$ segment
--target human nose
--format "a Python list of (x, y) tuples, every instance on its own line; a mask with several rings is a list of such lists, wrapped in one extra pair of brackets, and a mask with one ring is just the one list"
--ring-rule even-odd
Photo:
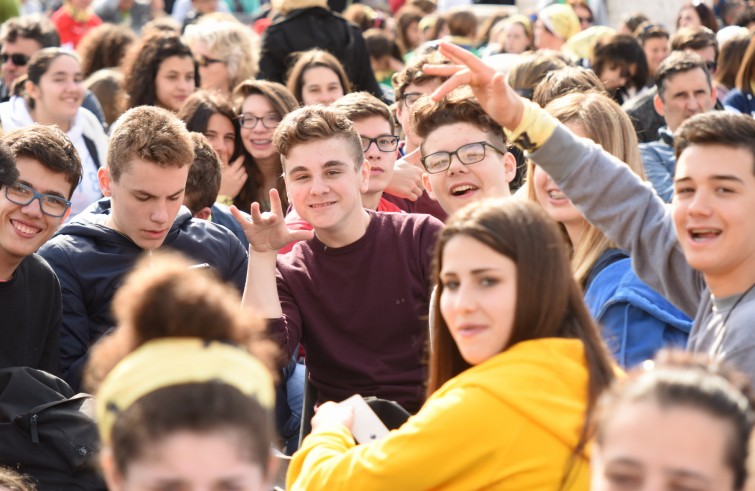
[(310, 193), (316, 195), (325, 194), (329, 192), (329, 187), (327, 183), (323, 178), (319, 177), (314, 177), (312, 181), (310, 189)]
[(468, 282), (465, 282), (460, 280), (458, 285), (453, 294), (453, 300), (452, 304), (454, 309), (458, 312), (466, 312), (473, 311), (476, 307), (476, 295), (469, 286)]
[(688, 205), (688, 213), (691, 215), (695, 215), (706, 216), (710, 214), (710, 198), (707, 192), (703, 190), (697, 190)]
[(467, 165), (463, 164), (457, 153), (455, 152), (449, 155), (450, 162), (447, 171), (450, 175), (458, 172), (464, 173), (468, 171)]
[(168, 215), (167, 204), (163, 201), (158, 201), (155, 205), (150, 214), (150, 220), (153, 222), (162, 224), (168, 220)]
[(42, 205), (41, 196), (35, 196), (32, 200), (21, 208), (22, 212), (26, 215), (36, 217), (41, 217), (43, 213), (42, 209)]

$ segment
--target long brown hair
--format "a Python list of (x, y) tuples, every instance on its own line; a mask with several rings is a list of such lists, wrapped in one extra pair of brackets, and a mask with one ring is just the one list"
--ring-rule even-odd
[[(276, 82), (257, 80), (245, 80), (234, 89), (233, 97), (236, 116), (241, 115), (241, 108), (245, 100), (252, 95), (259, 95), (267, 99), (281, 120), (287, 114), (295, 109), (298, 105), (297, 101), (286, 87)], [(262, 173), (253, 157), (244, 149), (243, 145), (238, 145), (237, 149), (244, 152), (244, 164), (248, 178), (238, 195), (234, 200), (234, 204), (240, 209), (248, 211), (253, 202), (258, 202), (262, 205), (267, 202), (267, 190), (260, 189), (263, 179)], [(284, 181), (281, 176), (275, 183), (280, 196), (284, 211), (288, 206), (287, 195)], [(269, 211), (263, 206), (263, 211)]]
[[(434, 392), (446, 382), (471, 366), (462, 357), (441, 314), (440, 303), (444, 289), (443, 284), (439, 281), (445, 247), (452, 238), (461, 235), (474, 239), (516, 262), (517, 270), (526, 273), (517, 275), (517, 294), (513, 326), (510, 338), (504, 350), (522, 341), (552, 337), (582, 340), (589, 377), (587, 392), (586, 417), (590, 416), (599, 396), (610, 384), (614, 376), (612, 363), (595, 324), (584, 303), (582, 292), (572, 274), (566, 247), (558, 227), (537, 204), (522, 200), (502, 199), (491, 199), (465, 207), (450, 218), (438, 239), (434, 256), (433, 277), (437, 283), (437, 302), (433, 305), (434, 317), (431, 328), (433, 347), (430, 357), (428, 394)], [(578, 442), (567, 464), (561, 486), (567, 481), (591, 434), (589, 426), (585, 423)], [(548, 305), (544, 307), (542, 299), (548, 299)]]

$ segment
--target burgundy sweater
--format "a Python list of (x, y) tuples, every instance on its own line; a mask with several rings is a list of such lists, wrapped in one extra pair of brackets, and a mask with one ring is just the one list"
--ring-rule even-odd
[(342, 400), (356, 393), (396, 401), (411, 412), (417, 412), (424, 399), (426, 344), (428, 330), (427, 315), (430, 291), (430, 266), (433, 246), (442, 223), (429, 215), (370, 213), (371, 219), (365, 235), (352, 244), (339, 248), (329, 248), (316, 238), (297, 243), (290, 253), (278, 257), (277, 282), (283, 317), (269, 320), (270, 331), (290, 355), (300, 341), (305, 348), (310, 380), (317, 391), (319, 401)]

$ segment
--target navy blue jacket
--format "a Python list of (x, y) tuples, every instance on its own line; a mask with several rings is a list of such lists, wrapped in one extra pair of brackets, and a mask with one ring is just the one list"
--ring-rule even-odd
[(732, 89), (727, 95), (724, 101), (724, 108), (729, 111), (738, 112), (750, 115), (755, 116), (755, 98), (753, 94), (748, 92), (748, 93), (743, 92), (738, 89)]
[[(105, 217), (110, 213), (110, 198), (103, 198), (64, 226), (39, 251), (56, 273), (60, 281), (63, 301), (63, 321), (60, 337), (61, 370), (64, 378), (75, 390), (80, 390), (80, 383), (89, 348), (95, 342), (114, 325), (110, 305), (115, 292), (136, 261), (144, 251), (125, 235), (103, 225)], [(198, 264), (208, 263), (222, 279), (233, 284), (242, 292), (244, 287), (247, 269), (247, 253), (235, 235), (226, 228), (204, 220), (193, 219), (188, 209), (182, 206), (163, 244), (163, 249), (172, 249), (183, 253)]]

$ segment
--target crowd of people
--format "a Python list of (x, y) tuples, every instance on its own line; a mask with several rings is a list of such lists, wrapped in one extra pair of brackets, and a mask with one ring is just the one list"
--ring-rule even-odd
[[(755, 337), (748, 332), (755, 305), (755, 3), (732, 0), (681, 4), (675, 26), (663, 26), (649, 13), (626, 13), (618, 26), (607, 26), (606, 4), (600, 1), (540, 2), (534, 9), (481, 9), (466, 0), (373, 0), (347, 5), (337, 0), (62, 0), (12, 0), (0, 27), (0, 386), (0, 491), (90, 490), (315, 489), (755, 490)], [(361, 394), (390, 430), (386, 436), (357, 444), (363, 413), (339, 401)]]

